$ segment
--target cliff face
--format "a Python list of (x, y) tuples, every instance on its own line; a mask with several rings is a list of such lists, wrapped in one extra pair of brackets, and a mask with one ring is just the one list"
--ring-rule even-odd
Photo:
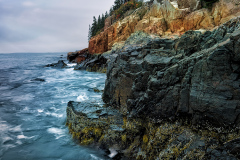
[(238, 17), (211, 32), (209, 31), (202, 33), (199, 31), (188, 31), (178, 39), (172, 40), (155, 37), (139, 32), (133, 34), (125, 43), (124, 47), (117, 52), (113, 53), (114, 57), (108, 64), (106, 85), (104, 90), (103, 99), (106, 103), (117, 107), (125, 114), (131, 117), (147, 117), (156, 121), (166, 118), (175, 119), (179, 117), (190, 117), (191, 124), (204, 124), (209, 123), (215, 126), (228, 126), (226, 125), (240, 126), (240, 76), (240, 51), (239, 45), (240, 37), (240, 21)]
[(81, 145), (85, 145), (94, 144), (105, 150), (109, 149), (111, 158), (120, 159), (125, 156), (131, 159), (225, 159), (236, 160), (240, 158), (240, 136), (239, 132), (240, 122), (240, 16), (225, 23), (212, 31), (200, 30), (186, 32), (180, 37), (170, 39), (157, 36), (138, 31), (133, 34), (124, 42), (113, 45), (112, 50), (106, 53), (97, 55), (94, 59), (85, 62), (86, 66), (93, 68), (97, 65), (107, 63), (107, 77), (103, 94), (103, 101), (109, 105), (100, 106), (91, 102), (69, 102), (67, 109), (67, 119), (66, 123), (73, 138), (77, 139)]
[[(145, 6), (137, 10), (129, 16), (111, 25), (111, 17), (107, 18), (104, 32), (92, 38), (89, 43), (89, 53), (101, 53), (111, 49), (112, 50), (103, 54), (91, 55), (89, 59), (81, 63), (77, 67), (95, 71), (107, 67), (107, 77), (102, 98), (107, 105), (103, 106), (94, 105), (94, 103), (87, 103), (69, 102), (67, 110), (67, 123), (70, 132), (82, 145), (97, 144), (100, 148), (109, 149), (112, 153), (116, 153), (114, 159), (120, 159), (123, 155), (133, 159), (240, 159), (240, 136), (239, 132), (240, 122), (240, 16), (238, 17), (240, 9), (240, 2), (236, 0), (221, 0), (213, 5), (212, 9), (201, 8), (200, 0), (182, 0), (177, 2), (165, 0), (159, 0), (154, 2), (152, 6)], [(69, 60), (74, 55), (69, 52)]]
[(155, 0), (153, 4), (149, 5), (145, 4), (140, 8), (138, 9), (132, 14), (122, 20), (120, 20), (115, 23), (111, 25), (112, 20), (110, 16), (105, 22), (105, 27), (103, 32), (96, 36), (92, 38), (89, 42), (89, 54), (98, 53), (102, 53), (110, 50), (112, 46), (115, 42), (124, 41), (133, 33), (136, 31), (143, 31), (147, 33), (153, 33), (162, 36), (181, 35), (185, 32), (189, 30), (204, 29), (211, 29), (224, 23), (236, 16), (240, 15), (240, 2), (237, 0), (221, 0), (217, 3), (214, 4), (211, 10), (205, 8), (201, 8), (200, 0), (180, 0), (171, 2), (170, 0), (165, 0), (159, 1)]

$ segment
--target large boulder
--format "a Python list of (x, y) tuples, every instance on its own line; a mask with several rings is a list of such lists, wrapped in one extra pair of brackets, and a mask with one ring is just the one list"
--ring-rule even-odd
[(74, 63), (79, 63), (86, 60), (88, 56), (88, 48), (86, 48), (84, 49), (79, 51), (71, 52), (68, 53), (67, 56), (68, 61)]
[(66, 123), (73, 138), (77, 140), (81, 145), (86, 145), (95, 144), (99, 146), (100, 148), (114, 152), (114, 154), (108, 155), (112, 158), (116, 158), (119, 156), (118, 149), (122, 148), (121, 139), (121, 135), (125, 129), (122, 128), (123, 122), (123, 118), (117, 109), (102, 107), (97, 104), (84, 102), (79, 102), (69, 101), (66, 112), (67, 114), (67, 118)]

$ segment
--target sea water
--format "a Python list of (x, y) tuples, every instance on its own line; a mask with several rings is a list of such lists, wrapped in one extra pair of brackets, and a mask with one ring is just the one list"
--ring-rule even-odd
[(60, 69), (47, 67), (43, 67), (48, 64), (55, 63), (61, 59), (66, 61), (66, 57), (61, 57), (61, 53), (43, 53), (41, 54), (19, 53), (17, 54), (0, 54), (0, 160), (87, 160), (107, 159), (102, 151), (92, 147), (81, 146), (74, 142), (71, 137), (65, 124), (66, 118), (66, 109), (68, 101), (87, 101), (102, 104), (101, 93), (95, 93), (93, 88), (103, 90), (106, 77), (105, 74), (73, 70), (74, 64), (68, 64), (68, 68)]

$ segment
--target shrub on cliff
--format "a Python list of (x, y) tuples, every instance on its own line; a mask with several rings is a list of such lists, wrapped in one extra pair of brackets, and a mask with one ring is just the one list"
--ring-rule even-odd
[(125, 13), (130, 10), (135, 9), (136, 9), (142, 6), (142, 2), (130, 1), (128, 2), (127, 2), (121, 5), (120, 8), (119, 8), (116, 10), (114, 12), (116, 16), (116, 18), (115, 16), (116, 20), (122, 18), (124, 14)]

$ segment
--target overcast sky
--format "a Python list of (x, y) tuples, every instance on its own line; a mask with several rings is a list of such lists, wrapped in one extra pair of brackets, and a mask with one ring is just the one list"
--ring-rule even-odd
[(87, 39), (89, 24), (92, 24), (93, 16), (99, 17), (97, 15), (104, 13), (110, 9), (114, 2), (114, 0), (0, 0), (0, 53), (29, 52), (66, 52), (78, 50), (88, 47), (88, 39)]

